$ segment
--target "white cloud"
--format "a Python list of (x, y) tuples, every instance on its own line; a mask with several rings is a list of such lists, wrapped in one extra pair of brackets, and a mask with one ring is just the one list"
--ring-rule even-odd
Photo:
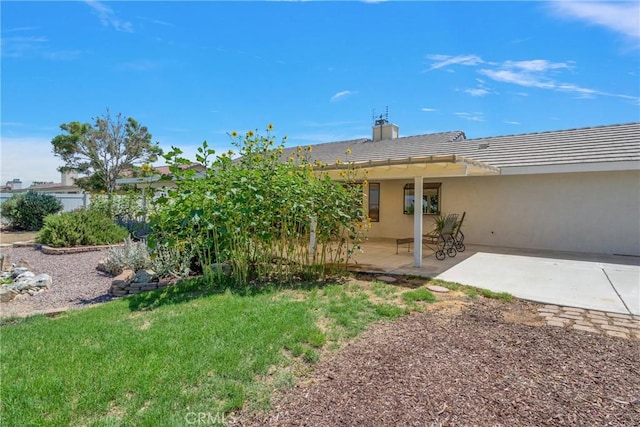
[(504, 123), (514, 125), (519, 125), (522, 123), (515, 121), (504, 121)]
[(1, 143), (0, 184), (4, 185), (7, 181), (17, 178), (21, 179), (23, 183), (23, 188), (29, 186), (32, 181), (47, 181), (60, 182), (60, 174), (56, 169), (63, 164), (58, 158), (53, 155), (52, 150), (51, 139), (43, 137), (3, 137)]
[(124, 21), (117, 17), (115, 13), (111, 8), (96, 0), (85, 0), (85, 3), (93, 9), (95, 15), (97, 15), (104, 27), (112, 27), (114, 30), (122, 32), (134, 32), (132, 22)]
[(638, 42), (640, 42), (640, 3), (636, 1), (628, 2), (587, 2), (557, 1), (550, 4), (552, 10), (556, 15), (567, 18), (573, 18), (595, 25), (601, 26), (618, 33)]
[(505, 61), (503, 66), (507, 68), (515, 68), (520, 69), (524, 71), (531, 72), (544, 72), (549, 70), (566, 69), (572, 67), (567, 63), (558, 63), (540, 59), (535, 60), (521, 61)]
[(471, 89), (465, 89), (464, 92), (470, 94), (471, 96), (480, 97), (484, 96), (490, 93), (489, 91), (483, 88), (475, 88)]
[(485, 121), (485, 118), (483, 113), (479, 112), (467, 113), (469, 112), (455, 112), (454, 115), (461, 118), (471, 121), (481, 122)]
[(356, 92), (348, 90), (338, 92), (332, 96), (330, 100), (331, 102), (335, 102), (343, 99), (356, 93)]
[[(640, 103), (640, 97), (623, 94), (610, 93), (595, 89), (583, 87), (575, 83), (558, 81), (557, 77), (564, 72), (575, 69), (573, 61), (556, 62), (543, 59), (523, 60), (517, 61), (507, 60), (501, 63), (487, 61), (475, 55), (456, 56), (437, 54), (431, 54), (426, 56), (436, 61), (428, 71), (456, 64), (468, 66), (482, 65), (475, 71), (483, 76), (495, 81), (520, 86), (574, 94), (580, 98), (592, 98), (599, 95), (619, 98), (629, 100), (635, 103)], [(498, 93), (485, 85), (483, 79), (475, 78), (479, 83), (477, 88), (467, 89), (463, 91), (473, 96), (484, 96), (491, 93)], [(522, 97), (527, 95), (519, 93)]]
[(496, 69), (479, 69), (479, 73), (496, 81), (514, 84), (527, 87), (535, 87), (539, 88), (552, 89), (554, 85), (548, 82), (544, 82), (540, 80), (541, 76), (537, 76), (529, 73), (504, 69), (494, 70)]
[(174, 25), (172, 23), (152, 18), (141, 16), (137, 16), (138, 19), (154, 24), (164, 26), (168, 26), (173, 27)]
[(421, 108), (421, 111), (428, 112), (434, 112), (438, 110), (431, 108), (430, 108)]
[(12, 36), (10, 37), (2, 37), (1, 42), (2, 56), (15, 58), (28, 56), (32, 54), (37, 54), (44, 48), (46, 48), (48, 41), (47, 37), (41, 36)]
[(463, 55), (453, 56), (447, 55), (436, 54), (432, 55), (427, 55), (427, 59), (434, 61), (429, 68), (423, 72), (427, 72), (452, 65), (459, 65), (472, 66), (482, 64), (483, 60), (479, 57), (475, 55)]

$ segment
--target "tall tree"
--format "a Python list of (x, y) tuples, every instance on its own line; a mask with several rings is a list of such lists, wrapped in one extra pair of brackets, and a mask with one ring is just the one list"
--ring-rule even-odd
[(163, 153), (157, 143), (152, 142), (152, 136), (148, 131), (147, 127), (141, 125), (132, 117), (124, 118), (120, 112), (113, 118), (108, 109), (104, 115), (93, 119), (95, 124), (72, 122), (63, 124), (59, 127), (67, 133), (54, 137), (52, 141), (54, 154), (63, 160), (65, 164), (59, 171), (74, 171), (88, 176), (76, 180), (77, 185), (88, 191), (99, 191), (103, 190), (110, 194), (115, 191), (116, 185), (115, 181), (124, 170), (133, 168), (137, 164), (154, 162)]

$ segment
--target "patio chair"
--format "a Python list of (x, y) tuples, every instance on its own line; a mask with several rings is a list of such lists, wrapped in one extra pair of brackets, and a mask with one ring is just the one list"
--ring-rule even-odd
[(455, 247), (458, 252), (462, 252), (466, 249), (464, 244), (463, 243), (464, 239), (464, 235), (461, 229), (463, 223), (466, 215), (466, 210), (465, 213), (464, 211), (460, 220), (457, 224), (456, 230), (453, 236), (455, 241)]
[(450, 257), (455, 257), (457, 253), (457, 242), (455, 236), (459, 230), (458, 221), (458, 214), (448, 214), (441, 229), (433, 231), (423, 236), (423, 245), (424, 245), (434, 250), (436, 259), (440, 260), (444, 260), (447, 255)]

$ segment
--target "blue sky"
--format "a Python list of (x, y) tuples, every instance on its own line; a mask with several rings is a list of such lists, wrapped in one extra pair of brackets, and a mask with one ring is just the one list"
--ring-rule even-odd
[(217, 150), (230, 149), (229, 131), (263, 130), (271, 122), (278, 137), (288, 135), (289, 147), (371, 136), (372, 110), (379, 116), (388, 105), (390, 121), (399, 125), (401, 136), (461, 129), (472, 138), (640, 121), (640, 2), (182, 2), (21, 2), (1, 1), (1, 184), (18, 177), (27, 185), (34, 180), (59, 182), (59, 160), (52, 155), (50, 140), (60, 133), (59, 125), (71, 121), (92, 122), (92, 118), (109, 111), (133, 117), (146, 126), (164, 149), (176, 145), (191, 155), (204, 139)]

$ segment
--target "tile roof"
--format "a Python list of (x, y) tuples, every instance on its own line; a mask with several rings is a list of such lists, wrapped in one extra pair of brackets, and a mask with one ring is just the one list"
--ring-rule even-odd
[[(313, 145), (313, 150), (310, 157), (315, 161), (319, 161), (326, 164), (334, 164), (339, 157), (341, 162), (350, 161), (356, 162), (377, 161), (393, 159), (402, 159), (412, 157), (422, 157), (430, 155), (428, 148), (444, 143), (460, 140), (465, 138), (463, 131), (455, 131), (430, 134), (375, 141), (366, 138), (344, 141), (332, 142)], [(284, 149), (282, 158), (286, 160), (298, 147)], [(346, 155), (347, 149), (351, 150), (350, 154)]]
[(581, 163), (592, 163), (630, 161), (640, 161), (640, 123), (625, 124), (593, 127), (536, 133), (464, 140), (455, 146), (455, 153), (479, 161), (501, 168), (510, 167), (561, 165)]
[[(460, 131), (431, 134), (376, 141), (364, 139), (336, 142), (314, 145), (310, 156), (312, 160), (318, 160), (326, 164), (334, 164), (339, 157), (341, 161), (365, 162), (372, 161), (407, 159), (419, 157), (455, 155), (500, 168), (511, 167), (561, 165), (628, 161), (640, 161), (640, 123), (622, 124), (524, 134), (473, 139), (465, 139), (464, 133)], [(283, 155), (285, 160), (295, 148), (288, 148)], [(349, 156), (345, 154), (348, 148), (352, 150)]]

